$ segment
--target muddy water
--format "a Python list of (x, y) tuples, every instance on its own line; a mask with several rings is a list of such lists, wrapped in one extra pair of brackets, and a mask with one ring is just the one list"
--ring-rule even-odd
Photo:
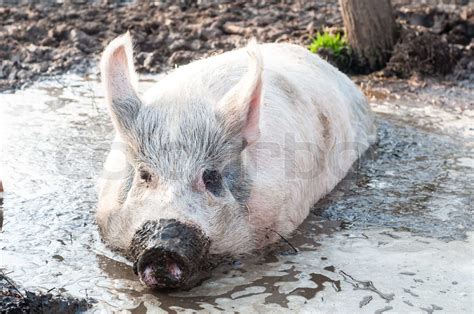
[[(95, 81), (73, 76), (69, 76), (37, 84), (26, 90), (0, 96), (0, 176), (4, 182), (4, 222), (0, 240), (1, 255), (0, 266), (15, 281), (26, 288), (65, 293), (78, 297), (89, 297), (98, 300), (92, 311), (126, 309), (132, 312), (197, 310), (206, 311), (221, 310), (247, 312), (258, 311), (285, 312), (289, 310), (346, 312), (355, 311), (372, 313), (393, 310), (400, 312), (471, 312), (473, 308), (473, 220), (472, 215), (473, 165), (473, 113), (467, 109), (448, 111), (426, 103), (414, 106), (411, 97), (374, 97), (373, 104), (380, 125), (379, 142), (340, 185), (323, 201), (316, 205), (310, 217), (289, 241), (299, 252), (283, 241), (263, 252), (219, 267), (203, 285), (186, 292), (153, 293), (143, 288), (137, 281), (128, 262), (111, 252), (101, 243), (94, 223), (95, 183), (112, 137), (112, 130), (102, 103), (102, 95)], [(453, 98), (473, 99), (471, 89), (461, 89)], [(146, 88), (151, 82), (143, 81), (142, 88)]]

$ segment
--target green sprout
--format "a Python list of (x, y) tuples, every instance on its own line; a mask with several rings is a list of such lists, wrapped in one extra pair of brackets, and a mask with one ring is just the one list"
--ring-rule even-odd
[(334, 35), (327, 32), (322, 33), (318, 32), (309, 47), (308, 47), (311, 52), (316, 53), (322, 48), (325, 48), (333, 52), (334, 55), (339, 56), (344, 48), (348, 46), (346, 40), (342, 37), (340, 33)]

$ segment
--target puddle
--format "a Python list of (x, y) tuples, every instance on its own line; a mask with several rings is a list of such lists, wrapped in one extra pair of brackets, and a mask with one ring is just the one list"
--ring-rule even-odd
[(390, 115), (384, 112), (379, 120), (379, 141), (360, 163), (358, 169), (349, 174), (327, 198), (315, 206), (315, 210), (329, 220), (341, 220), (358, 228), (384, 226), (421, 235), (434, 237), (446, 240), (464, 239), (466, 230), (472, 230), (474, 226), (472, 215), (472, 192), (474, 188), (474, 159), (472, 142), (464, 142), (458, 133), (451, 136), (437, 134), (433, 131), (429, 132), (407, 125), (402, 121), (392, 120)]
[[(26, 90), (0, 95), (0, 172), (5, 190), (3, 202), (4, 220), (0, 241), (1, 254), (0, 267), (24, 288), (48, 290), (97, 299), (97, 303), (91, 311), (126, 309), (134, 313), (144, 313), (150, 309), (157, 311), (211, 310), (249, 312), (261, 311), (284, 312), (289, 310), (330, 312), (336, 310), (341, 312), (428, 311), (467, 312), (473, 309), (473, 239), (472, 198), (474, 166), (472, 112), (452, 113), (430, 106), (412, 106), (403, 98), (396, 100), (396, 106), (384, 99), (374, 100), (373, 107), (379, 117), (379, 142), (354, 171), (324, 200), (318, 204), (303, 225), (289, 241), (299, 252), (283, 241), (256, 255), (221, 266), (213, 272), (213, 277), (188, 292), (152, 293), (139, 284), (128, 262), (105, 248), (98, 235), (93, 217), (96, 200), (95, 183), (113, 136), (101, 92), (94, 81), (72, 75), (37, 84)], [(141, 87), (145, 89), (152, 82), (144, 81)]]

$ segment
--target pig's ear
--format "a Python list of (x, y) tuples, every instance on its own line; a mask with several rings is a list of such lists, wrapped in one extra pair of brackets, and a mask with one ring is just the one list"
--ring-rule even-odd
[(139, 110), (141, 106), (141, 102), (137, 94), (136, 89), (138, 80), (133, 63), (133, 54), (131, 37), (128, 31), (127, 33), (113, 40), (106, 48), (101, 59), (101, 77), (103, 85), (105, 89), (105, 98), (112, 121), (119, 134), (129, 139)]
[(222, 113), (230, 124), (238, 128), (246, 142), (250, 145), (254, 143), (258, 140), (260, 134), (259, 123), (259, 118), (262, 94), (262, 79), (263, 63), (261, 54), (256, 42), (253, 38), (248, 45), (247, 50), (249, 57), (248, 71), (233, 88), (228, 92), (224, 96), (219, 103), (218, 108)]

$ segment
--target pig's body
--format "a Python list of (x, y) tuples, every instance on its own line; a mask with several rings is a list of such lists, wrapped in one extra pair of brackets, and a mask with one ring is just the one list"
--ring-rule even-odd
[[(250, 214), (248, 219), (257, 238), (256, 245), (265, 245), (279, 237), (273, 232), (268, 232), (268, 228), (286, 236), (300, 225), (308, 214), (311, 207), (343, 178), (353, 163), (369, 146), (374, 140), (375, 130), (370, 110), (364, 96), (347, 77), (322, 59), (300, 46), (289, 44), (264, 44), (259, 46), (264, 61), (263, 82), (263, 102), (260, 115), (260, 138), (254, 147), (243, 151), (243, 158), (252, 182), (250, 197), (247, 202)], [(148, 90), (144, 97), (145, 104), (160, 106), (160, 99), (171, 97), (176, 100), (176, 105), (189, 104), (190, 98), (211, 98), (219, 100), (243, 77), (248, 67), (248, 54), (246, 49), (240, 49), (195, 62), (177, 69)], [(178, 91), (193, 91), (190, 95)]]
[[(181, 201), (172, 201), (173, 205), (160, 210), (154, 208), (183, 193), (180, 188), (166, 189), (166, 196), (160, 196), (158, 202), (141, 202), (142, 212), (134, 212), (141, 218), (124, 223), (131, 228), (116, 226), (110, 227), (112, 212), (123, 206), (121, 193), (128, 179), (111, 180), (106, 178), (101, 191), (98, 213), (99, 222), (108, 220), (109, 228), (118, 228), (122, 231), (105, 232), (107, 238), (115, 247), (126, 248), (132, 240), (135, 231), (146, 221), (161, 219), (178, 219), (198, 225), (211, 240), (209, 254), (238, 254), (248, 252), (279, 239), (277, 234), (288, 235), (298, 227), (308, 214), (311, 206), (332, 189), (345, 175), (354, 162), (375, 140), (375, 129), (371, 113), (364, 96), (348, 78), (326, 62), (299, 46), (287, 44), (266, 44), (258, 46), (263, 62), (258, 122), (259, 132), (247, 133), (244, 143), (251, 142), (238, 156), (239, 176), (246, 176), (240, 181), (244, 187), (229, 188), (240, 205), (225, 215), (219, 213), (201, 214), (195, 210), (182, 209)], [(182, 127), (174, 129), (177, 119), (197, 110), (196, 116), (219, 110), (220, 102), (246, 74), (249, 68), (249, 52), (245, 49), (240, 49), (189, 64), (179, 68), (163, 78), (146, 93), (142, 100), (147, 110), (165, 110), (171, 114), (167, 119), (167, 138), (179, 138)], [(105, 168), (126, 168), (128, 173), (133, 166), (122, 158), (115, 158), (112, 153)], [(180, 153), (182, 157), (194, 151), (183, 149)], [(206, 206), (213, 206), (213, 201), (206, 197)], [(195, 129), (194, 122), (190, 119), (187, 127)], [(186, 204), (203, 204), (187, 199)], [(169, 157), (167, 167), (173, 167)], [(253, 119), (249, 113), (248, 120)]]

